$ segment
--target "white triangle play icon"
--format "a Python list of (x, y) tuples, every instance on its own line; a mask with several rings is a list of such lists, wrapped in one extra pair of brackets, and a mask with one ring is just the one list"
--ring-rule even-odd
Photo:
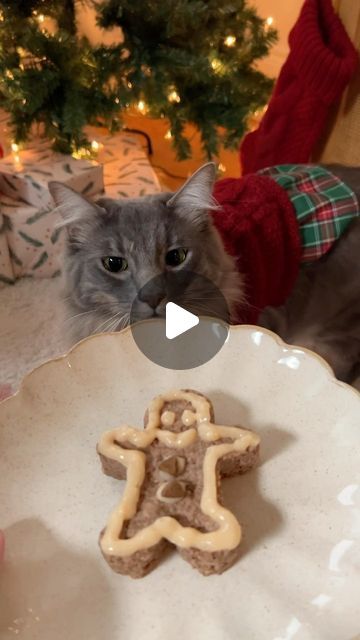
[(170, 302), (166, 304), (166, 338), (173, 339), (199, 324), (199, 317), (189, 312), (175, 303)]

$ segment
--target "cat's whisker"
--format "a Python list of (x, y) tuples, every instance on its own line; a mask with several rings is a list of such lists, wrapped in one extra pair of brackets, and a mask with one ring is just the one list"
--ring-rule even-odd
[(71, 322), (73, 320), (80, 317), (96, 312), (96, 309), (90, 309), (90, 310), (82, 312), (79, 313), (68, 317), (68, 318), (65, 319), (65, 323)]
[(125, 313), (118, 324), (118, 328), (117, 330), (119, 331), (124, 329), (129, 325), (130, 315), (129, 313)]
[(119, 316), (124, 312), (121, 310), (119, 311), (103, 321), (95, 328), (94, 333), (106, 332), (108, 329), (107, 327), (112, 325), (115, 322), (113, 321), (118, 322)]

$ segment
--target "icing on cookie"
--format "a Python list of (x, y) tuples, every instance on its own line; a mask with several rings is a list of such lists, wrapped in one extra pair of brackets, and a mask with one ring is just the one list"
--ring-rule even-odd
[[(210, 405), (206, 398), (190, 391), (175, 390), (157, 397), (150, 404), (148, 412), (148, 424), (142, 432), (127, 425), (104, 433), (98, 445), (99, 453), (120, 463), (127, 468), (127, 482), (121, 502), (112, 512), (100, 542), (104, 554), (116, 556), (128, 556), (140, 550), (151, 547), (164, 538), (180, 548), (192, 547), (209, 552), (234, 549), (241, 541), (241, 528), (235, 516), (228, 510), (219, 504), (217, 499), (216, 468), (217, 462), (224, 456), (231, 453), (242, 453), (253, 450), (258, 447), (260, 439), (254, 432), (238, 427), (222, 426), (211, 423)], [(135, 447), (146, 448), (156, 439), (170, 447), (181, 450), (194, 443), (197, 438), (209, 443), (222, 439), (231, 439), (231, 442), (207, 447), (203, 461), (203, 488), (200, 505), (202, 512), (213, 519), (219, 525), (216, 530), (205, 533), (192, 527), (183, 527), (175, 518), (168, 516), (160, 517), (128, 539), (120, 539), (124, 523), (135, 515), (142, 485), (145, 478), (146, 456), (144, 452), (121, 447), (121, 443), (131, 444)], [(184, 411), (181, 418), (185, 426), (190, 414), (195, 418), (190, 424), (196, 422), (197, 426), (178, 433), (172, 432), (161, 428), (165, 414), (172, 414), (172, 411), (160, 413), (165, 404), (174, 400), (183, 400), (192, 405), (196, 412)]]
[(191, 426), (196, 420), (196, 416), (193, 411), (185, 410), (184, 411), (182, 415), (182, 423), (186, 426)]
[(175, 420), (175, 413), (171, 411), (166, 411), (161, 414), (161, 423), (165, 426), (171, 426), (174, 424)]

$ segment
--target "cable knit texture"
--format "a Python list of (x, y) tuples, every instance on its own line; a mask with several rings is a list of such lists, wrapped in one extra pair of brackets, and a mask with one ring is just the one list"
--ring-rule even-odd
[(238, 322), (256, 324), (259, 313), (266, 305), (281, 305), (289, 294), (298, 274), (301, 256), (301, 247), (299, 229), (292, 204), (283, 188), (270, 178), (259, 175), (250, 175), (240, 179), (230, 178), (216, 182), (214, 190), (214, 197), (221, 206), (220, 210), (212, 212), (214, 223), (221, 236), (227, 252), (236, 258), (239, 270), (245, 277), (247, 305), (239, 309)]
[(245, 137), (240, 149), (242, 171), (244, 175), (277, 164), (308, 162), (314, 147), (323, 129), (331, 105), (340, 99), (342, 93), (358, 66), (358, 54), (345, 30), (340, 18), (335, 13), (331, 0), (305, 0), (301, 13), (289, 36), (290, 53), (281, 71), (267, 110), (258, 129)]

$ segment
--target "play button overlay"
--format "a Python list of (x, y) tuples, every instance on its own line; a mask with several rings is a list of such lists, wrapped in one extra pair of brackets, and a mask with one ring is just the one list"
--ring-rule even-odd
[(204, 364), (213, 358), (223, 346), (228, 337), (230, 316), (227, 303), (219, 288), (206, 278), (190, 271), (182, 270), (178, 272), (169, 272), (152, 278), (140, 288), (133, 303), (130, 316), (130, 321), (133, 338), (140, 351), (157, 365), (174, 370), (192, 369)]
[(172, 302), (166, 303), (166, 338), (171, 340), (188, 331), (199, 324), (199, 317), (194, 314), (187, 311), (178, 305)]

